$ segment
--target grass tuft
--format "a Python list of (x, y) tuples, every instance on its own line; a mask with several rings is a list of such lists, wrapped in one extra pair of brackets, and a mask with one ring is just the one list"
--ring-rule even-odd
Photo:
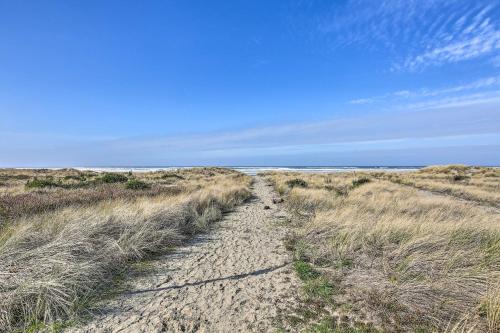
[(304, 261), (298, 261), (294, 262), (294, 268), (297, 273), (299, 277), (302, 281), (306, 281), (311, 280), (316, 278), (320, 275), (312, 266), (312, 265)]

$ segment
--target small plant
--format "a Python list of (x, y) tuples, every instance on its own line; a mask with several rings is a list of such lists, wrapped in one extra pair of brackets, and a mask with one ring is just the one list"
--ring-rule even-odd
[(142, 181), (134, 179), (130, 179), (132, 180), (128, 180), (128, 181), (125, 186), (126, 186), (127, 189), (138, 190), (146, 189), (150, 188), (150, 185)]
[(105, 173), (98, 179), (101, 181), (105, 183), (112, 183), (127, 182), (128, 178), (124, 175), (116, 173)]
[(346, 322), (337, 323), (337, 318), (333, 317), (325, 317), (318, 323), (313, 324), (310, 328), (305, 331), (308, 333), (370, 333), (375, 333), (380, 332), (371, 325), (358, 322), (354, 322), (353, 324), (345, 323)]
[(352, 184), (353, 188), (356, 188), (366, 183), (370, 182), (370, 179), (366, 177), (363, 177), (355, 179), (352, 180)]
[(34, 179), (30, 180), (25, 184), (26, 188), (38, 188), (53, 187), (57, 187), (61, 185), (61, 184), (56, 182), (51, 178), (39, 179), (35, 177)]
[(452, 176), (452, 180), (455, 181), (462, 181), (468, 179), (466, 178), (469, 178), (464, 175), (460, 174), (456, 174)]
[(334, 286), (323, 276), (308, 263), (304, 261), (296, 261), (294, 264), (294, 268), (297, 273), (299, 277), (304, 283), (303, 289), (305, 293), (309, 299), (324, 300), (328, 300), (334, 292)]
[(29, 175), (21, 174), (19, 175), (14, 175), (7, 177), (9, 178), (21, 180), (23, 180), (31, 178), (31, 176)]
[(294, 268), (297, 273), (299, 277), (302, 281), (306, 281), (311, 280), (317, 278), (320, 274), (308, 263), (304, 261), (296, 261), (294, 264)]
[(327, 279), (323, 277), (319, 277), (307, 281), (304, 286), (304, 290), (307, 296), (311, 298), (327, 299), (334, 294), (334, 286), (330, 283), (329, 283)]
[(73, 180), (80, 181), (82, 182), (86, 180), (85, 176), (83, 174), (80, 174), (76, 175), (68, 175), (63, 178), (66, 180)]
[(166, 173), (168, 174), (164, 174), (160, 177), (163, 179), (175, 178), (178, 179), (184, 179), (184, 177), (180, 175), (172, 173)]
[(308, 184), (305, 180), (297, 178), (296, 179), (292, 179), (287, 181), (286, 184), (291, 188), (297, 187), (306, 188), (308, 187)]

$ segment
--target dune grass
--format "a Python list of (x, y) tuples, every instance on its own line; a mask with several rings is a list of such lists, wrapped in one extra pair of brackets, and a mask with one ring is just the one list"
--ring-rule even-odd
[[(141, 187), (127, 190), (125, 181), (119, 182), (126, 194), (97, 200), (91, 199), (85, 204), (55, 201), (53, 209), (28, 214), (24, 212), (4, 224), (0, 231), (0, 331), (25, 330), (49, 324), (57, 325), (63, 321), (75, 318), (91, 304), (100, 298), (131, 263), (141, 261), (166, 252), (193, 234), (206, 230), (211, 223), (221, 218), (222, 214), (249, 197), (250, 177), (231, 171), (211, 168), (180, 171), (176, 179), (184, 182), (176, 192), (165, 192), (158, 190), (152, 195)], [(162, 173), (152, 173), (145, 175), (136, 175), (137, 182), (148, 182), (160, 189)], [(63, 189), (69, 196), (75, 189)], [(91, 190), (98, 192), (107, 187), (98, 187)], [(48, 191), (46, 196), (57, 193)], [(141, 191), (145, 191), (144, 195), (136, 195)]]
[[(387, 181), (392, 176), (347, 173), (327, 175), (270, 173), (265, 176), (284, 197), (286, 207), (293, 213), (294, 235), (286, 242), (298, 262), (311, 264), (310, 269), (322, 273), (314, 279), (325, 279), (332, 287), (328, 302), (321, 303), (329, 315), (323, 318), (333, 326), (342, 318), (350, 323), (349, 327), (369, 323), (384, 331), (411, 331), (498, 332), (500, 328), (500, 211), (491, 204), (490, 208), (452, 196), (443, 196)], [(289, 187), (288, 181), (300, 179), (308, 184), (307, 188)], [(473, 177), (478, 181), (493, 171), (477, 169)], [(405, 175), (407, 179), (429, 173), (425, 170)], [(310, 274), (302, 267), (298, 272), (299, 276)], [(441, 174), (447, 168), (433, 168)]]
[(466, 200), (482, 203), (493, 206), (500, 207), (500, 168), (489, 168), (469, 167), (462, 165), (450, 165), (448, 166), (436, 166), (424, 168), (417, 172), (405, 173), (386, 173), (375, 175), (393, 182), (410, 186), (421, 189), (454, 196)]

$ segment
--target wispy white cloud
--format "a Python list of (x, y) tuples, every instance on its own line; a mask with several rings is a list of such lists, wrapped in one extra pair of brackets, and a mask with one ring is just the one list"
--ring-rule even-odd
[(455, 1), (435, 0), (410, 0), (406, 1), (390, 0), (373, 1), (367, 0), (351, 0), (342, 5), (336, 4), (331, 10), (321, 14), (317, 21), (317, 30), (338, 47), (361, 45), (366, 49), (383, 49), (392, 53), (392, 71), (418, 71), (430, 66), (436, 66), (483, 57), (496, 57), (500, 48), (500, 32), (499, 28), (500, 2), (481, 0), (474, 1), (462, 0)]
[(383, 103), (392, 104), (403, 101), (420, 99), (424, 99), (428, 100), (429, 98), (438, 97), (449, 95), (460, 94), (481, 91), (486, 92), (486, 91), (500, 87), (500, 76), (495, 76), (491, 77), (481, 78), (467, 83), (463, 83), (458, 85), (441, 88), (436, 88), (432, 89), (424, 88), (416, 90), (401, 90), (381, 95), (364, 98), (361, 98), (349, 101), (349, 104), (364, 104)]
[[(492, 30), (494, 31), (481, 32), (459, 41), (453, 42), (426, 52), (414, 57), (410, 57), (401, 65), (395, 65), (393, 69), (401, 69), (416, 70), (433, 65), (441, 65), (447, 63), (453, 63), (471, 59), (486, 55), (500, 49), (500, 30)], [(487, 21), (484, 22), (489, 24)]]
[(353, 104), (369, 104), (374, 102), (374, 99), (370, 98), (363, 98), (359, 99), (352, 100), (348, 103)]
[[(405, 61), (400, 64), (395, 64), (393, 68), (414, 71), (430, 66), (442, 65), (448, 63), (454, 63), (494, 54), (500, 47), (500, 30), (498, 30), (494, 3), (484, 3), (478, 2), (476, 6), (465, 9), (467, 10), (454, 9), (454, 14), (462, 13), (454, 17), (451, 15), (441, 26), (438, 33), (429, 35), (424, 38), (424, 47), (423, 51), (416, 50), (417, 55), (410, 55), (406, 57)], [(439, 18), (436, 22), (440, 22)]]
[(369, 140), (300, 145), (283, 145), (257, 148), (253, 147), (241, 147), (226, 149), (216, 149), (203, 151), (203, 155), (212, 157), (251, 156), (257, 155), (262, 156), (287, 155), (319, 153), (334, 153), (364, 151), (377, 151), (403, 149), (430, 148), (438, 148), (459, 146), (463, 147), (472, 146), (479, 146), (490, 145), (494, 142), (500, 142), (500, 133), (486, 133), (484, 134), (460, 135), (445, 136), (419, 137), (407, 137), (395, 139), (375, 140)]
[(405, 104), (397, 107), (401, 108), (416, 110), (422, 109), (423, 110), (439, 109), (456, 107), (460, 107), (493, 103), (500, 104), (500, 90), (486, 93), (469, 94), (460, 96), (450, 97), (416, 103), (410, 104)]

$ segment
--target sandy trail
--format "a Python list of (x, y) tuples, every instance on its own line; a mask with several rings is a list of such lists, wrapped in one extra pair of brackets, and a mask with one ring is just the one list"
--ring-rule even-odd
[[(282, 240), (285, 235), (285, 229), (274, 222), (286, 217), (285, 212), (272, 202), (272, 198), (276, 196), (260, 177), (255, 177), (253, 188), (254, 198), (227, 215), (210, 233), (198, 237), (172, 255), (165, 256), (154, 262), (154, 273), (134, 280), (130, 291), (119, 296), (104, 304), (99, 314), (83, 327), (70, 329), (70, 331), (87, 332), (273, 332), (273, 319), (280, 309), (285, 309), (294, 305), (292, 290), (298, 290), (299, 283), (292, 271), (290, 263), (291, 259), (284, 247)], [(265, 205), (269, 205), (272, 209), (264, 209)]]

